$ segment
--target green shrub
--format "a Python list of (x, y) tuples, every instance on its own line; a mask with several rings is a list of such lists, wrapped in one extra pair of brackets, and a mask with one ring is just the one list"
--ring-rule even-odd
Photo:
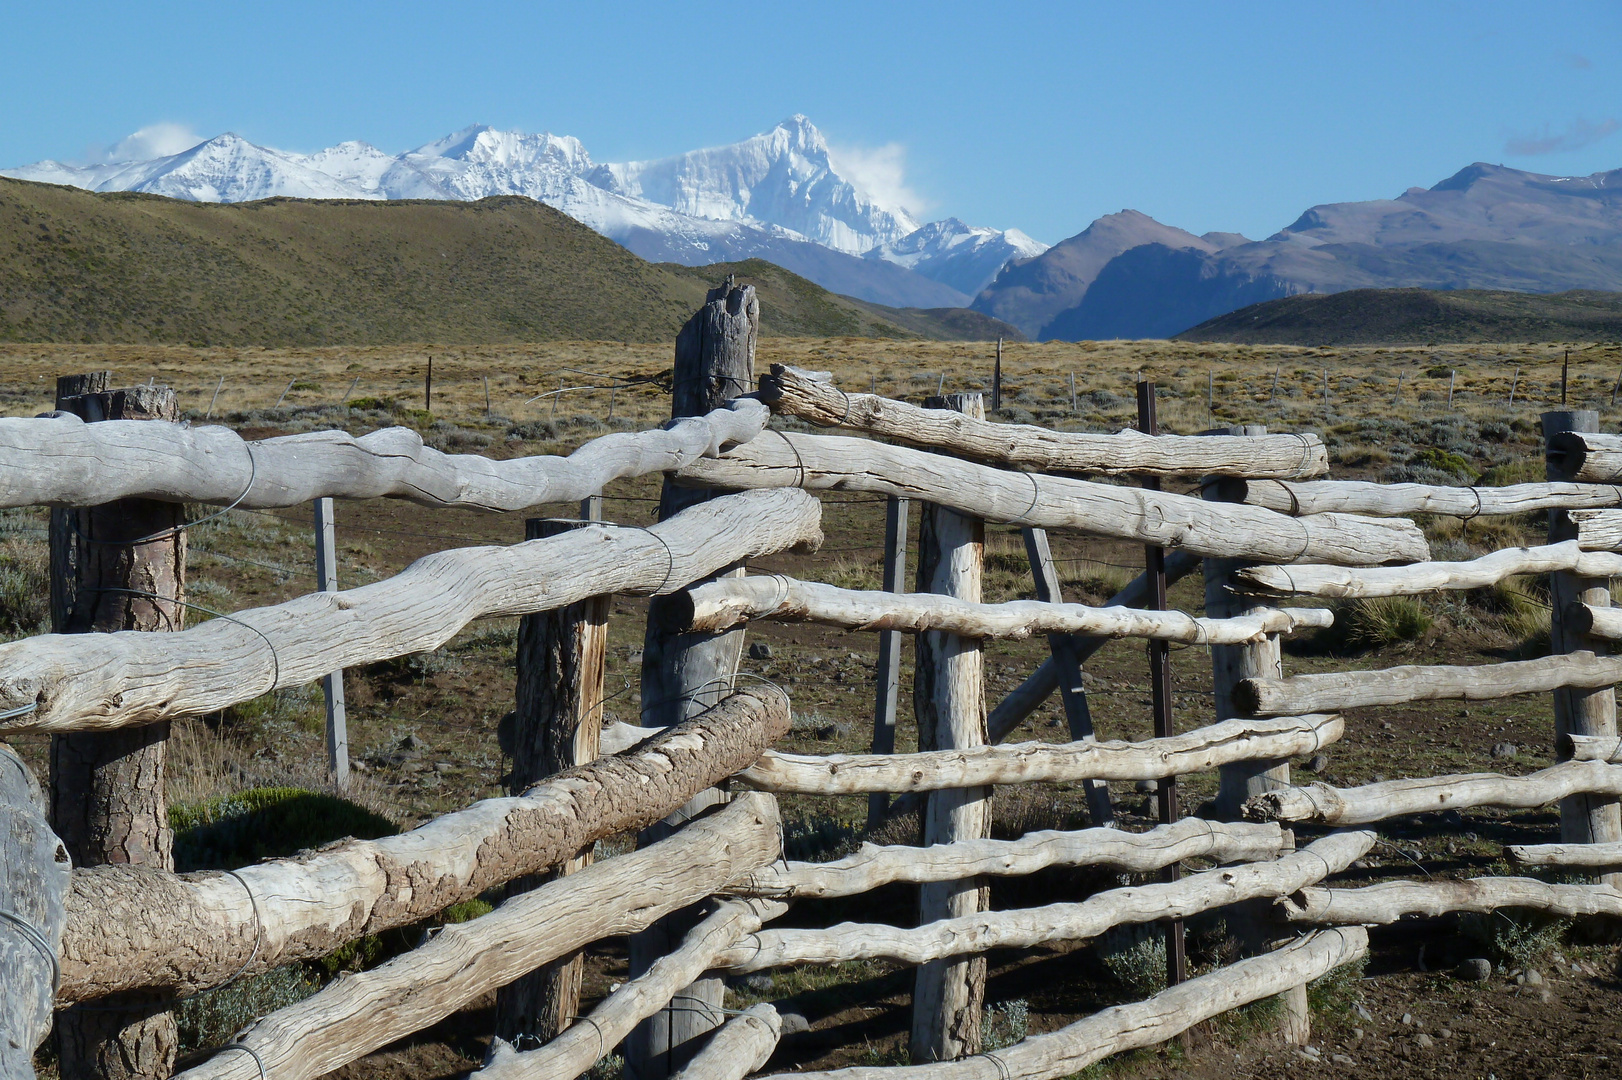
[(319, 983), (309, 975), (303, 964), (295, 964), (266, 972), (192, 997), (182, 1002), (175, 1011), (181, 1052), (227, 1043), (233, 1034), (257, 1018), (310, 997), (320, 989)]
[(8, 637), (26, 636), (43, 632), (49, 617), (49, 570), (48, 555), (43, 544), (30, 544), (15, 540), (7, 540), (0, 544), (0, 633)]
[(1025, 999), (1016, 999), (997, 1005), (987, 1006), (982, 1017), (982, 1042), (984, 1051), (994, 1051), (1011, 1046), (1025, 1039), (1029, 1030), (1029, 1005)]
[(398, 402), (392, 397), (365, 396), (367, 397), (351, 398), (345, 403), (347, 408), (364, 411), (395, 411), (398, 407)]
[(1378, 648), (1424, 637), (1434, 623), (1432, 617), (1419, 602), (1410, 597), (1382, 597), (1356, 600), (1340, 617), (1345, 619), (1346, 641), (1367, 648)]
[(1106, 932), (1097, 945), (1102, 963), (1116, 980), (1140, 998), (1150, 996), (1166, 988), (1167, 958), (1163, 926), (1151, 923), (1115, 926)]
[(371, 839), (398, 833), (398, 826), (385, 818), (337, 796), (289, 787), (262, 787), (192, 805), (179, 804), (169, 807), (169, 821), (173, 830), (176, 871), (183, 872), (206, 869), (234, 869), (267, 858), (287, 856), (347, 837)]
[(1472, 477), (1473, 469), (1468, 459), (1458, 453), (1431, 447), (1420, 451), (1411, 461), (1409, 465), (1429, 467), (1446, 474), (1465, 479)]
[(1546, 474), (1545, 461), (1540, 457), (1525, 457), (1490, 467), (1479, 478), (1478, 484), (1482, 486), (1507, 486), (1515, 484), (1544, 481)]
[(1309, 982), (1307, 989), (1309, 1007), (1312, 1012), (1320, 1014), (1349, 1014), (1361, 998), (1360, 986), (1366, 967), (1366, 957), (1361, 957), (1356, 960), (1339, 966), (1319, 978)]
[(300, 380), (293, 382), (289, 388), (289, 391), (307, 391), (318, 392), (322, 389), (321, 384), (311, 381)]
[(1470, 912), (1459, 915), (1458, 930), (1462, 937), (1479, 947), (1486, 958), (1498, 964), (1522, 967), (1528, 966), (1558, 946), (1572, 925), (1571, 918), (1557, 917), (1537, 910), (1508, 908), (1484, 913)]

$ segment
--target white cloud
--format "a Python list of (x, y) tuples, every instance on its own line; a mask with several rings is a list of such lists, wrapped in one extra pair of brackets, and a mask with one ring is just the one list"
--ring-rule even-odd
[(893, 142), (871, 148), (847, 145), (829, 146), (829, 158), (837, 172), (855, 185), (880, 206), (889, 209), (902, 208), (915, 215), (929, 208), (930, 202), (907, 185), (905, 177), (905, 148), (901, 143)]
[(145, 126), (109, 147), (91, 147), (85, 154), (86, 163), (95, 164), (150, 160), (179, 153), (205, 141), (189, 125), (167, 122)]

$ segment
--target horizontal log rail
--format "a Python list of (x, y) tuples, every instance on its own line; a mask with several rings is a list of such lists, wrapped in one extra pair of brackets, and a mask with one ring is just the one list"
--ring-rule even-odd
[(171, 635), (130, 632), (38, 636), (0, 645), (0, 710), (34, 706), (34, 710), (0, 722), (0, 733), (107, 729), (214, 712), (276, 689), (307, 684), (333, 671), (440, 647), (475, 618), (511, 616), (552, 609), (605, 593), (664, 594), (736, 561), (820, 543), (820, 504), (801, 491), (781, 491), (720, 498), (687, 509), (650, 528), (589, 525), (559, 536), (502, 547), (473, 547), (441, 551), (419, 559), (396, 576), (352, 590), (312, 593), (275, 606), (244, 610)]
[(1511, 577), (1567, 571), (1586, 577), (1622, 576), (1622, 556), (1606, 552), (1584, 552), (1575, 539), (1545, 546), (1501, 550), (1474, 560), (1459, 562), (1425, 562), (1399, 567), (1354, 569), (1318, 565), (1258, 566), (1240, 570), (1236, 576), (1246, 589), (1259, 595), (1355, 598), (1418, 594), (1438, 590), (1463, 590), (1489, 587)]
[(1579, 602), (1574, 602), (1565, 608), (1566, 624), (1570, 633), (1609, 640), (1622, 640), (1622, 608), (1600, 607)]
[(1259, 562), (1311, 561), (1353, 565), (1379, 565), (1426, 560), (1430, 551), (1418, 527), (1410, 521), (1331, 514), (1294, 518), (1258, 507), (1211, 502), (1176, 493), (1005, 470), (929, 452), (849, 437), (776, 431), (713, 458), (699, 459), (676, 474), (683, 483), (730, 489), (793, 487), (869, 492), (930, 502), (982, 520), (1046, 528), (1072, 528), (1091, 535), (1184, 549), (1199, 556), (1243, 558)]
[(1595, 843), (1520, 845), (1506, 845), (1504, 850), (1508, 862), (1524, 865), (1590, 867), (1622, 867), (1622, 842), (1601, 842)]
[(1437, 916), (1457, 912), (1490, 912), (1504, 908), (1527, 908), (1561, 916), (1622, 915), (1622, 892), (1607, 885), (1555, 884), (1523, 877), (1491, 877), (1460, 880), (1391, 881), (1359, 888), (1307, 888), (1277, 901), (1276, 908), (1289, 921), (1349, 925), (1386, 925), (1407, 917)]
[(1412, 814), (1486, 806), (1516, 809), (1537, 808), (1578, 793), (1622, 796), (1622, 768), (1595, 761), (1568, 761), (1528, 775), (1513, 776), (1485, 773), (1391, 780), (1348, 788), (1336, 788), (1322, 784), (1280, 789), (1251, 798), (1244, 806), (1244, 816), (1251, 821), (1313, 822), (1341, 826), (1361, 825)]
[(1577, 543), (1583, 550), (1614, 552), (1622, 549), (1622, 510), (1608, 510), (1576, 510), (1568, 512), (1567, 517), (1577, 530)]
[(786, 906), (762, 901), (728, 901), (688, 932), (675, 950), (655, 960), (647, 972), (621, 985), (590, 1013), (541, 1047), (521, 1052), (497, 1038), (483, 1067), (469, 1075), (469, 1080), (523, 1080), (581, 1076), (631, 1034), (638, 1023), (670, 1005), (673, 998), (712, 967), (718, 955), (744, 935), (758, 930), (763, 921), (782, 913)]
[(1129, 429), (1116, 434), (1061, 432), (1037, 426), (989, 422), (944, 409), (930, 409), (871, 394), (843, 392), (831, 383), (827, 374), (775, 363), (760, 382), (760, 397), (776, 411), (822, 426), (854, 428), (919, 447), (942, 450), (988, 464), (1047, 472), (1110, 474), (1147, 473), (1166, 475), (1226, 474), (1265, 477), (1318, 477), (1328, 471), (1327, 449), (1315, 433), (1250, 436), (1149, 436)]
[(423, 445), (420, 434), (406, 427), (385, 428), (357, 438), (342, 431), (322, 431), (248, 442), (227, 427), (195, 427), (152, 421), (107, 421), (90, 424), (63, 412), (47, 418), (0, 418), (0, 506), (91, 506), (131, 497), (164, 501), (224, 504), (257, 509), (297, 506), (324, 497), (356, 499), (392, 497), (432, 506), (510, 512), (546, 503), (574, 502), (596, 493), (610, 480), (670, 471), (759, 434), (770, 414), (759, 402), (745, 399), (702, 416), (682, 419), (655, 431), (611, 434), (592, 440), (568, 456), (532, 456), (498, 461), (476, 455), (448, 455)]
[(644, 929), (663, 915), (705, 898), (730, 879), (779, 857), (781, 824), (774, 800), (747, 794), (710, 816), (693, 822), (669, 838), (632, 853), (601, 862), (505, 901), (488, 915), (446, 927), (418, 948), (372, 969), (332, 982), (316, 995), (255, 1020), (207, 1062), (178, 1075), (183, 1080), (308, 1080), (328, 1073), (399, 1038), (437, 1022), (477, 998), (591, 942)]
[(323, 955), (354, 938), (413, 923), (510, 880), (560, 864), (602, 837), (648, 826), (754, 760), (790, 727), (787, 700), (770, 687), (743, 688), (706, 711), (627, 752), (559, 773), (517, 797), (489, 799), (431, 820), (410, 833), (371, 841), (353, 841), (291, 858), (270, 860), (227, 874), (178, 875), (140, 866), (104, 866), (73, 872), (58, 1002), (73, 1002), (148, 986), (181, 995), (297, 960)]
[(1337, 512), (1381, 516), (1397, 516), (1424, 513), (1467, 518), (1510, 515), (1550, 509), (1595, 509), (1622, 506), (1622, 486), (1544, 482), (1492, 487), (1437, 486), (1411, 483), (1385, 484), (1373, 482), (1337, 480), (1298, 481), (1220, 476), (1207, 483), (1222, 501), (1247, 503), (1290, 514)]
[(928, 846), (863, 844), (854, 855), (824, 863), (787, 862), (763, 869), (727, 886), (727, 895), (791, 899), (855, 896), (894, 883), (922, 884), (984, 876), (1024, 876), (1055, 866), (1100, 865), (1123, 871), (1147, 872), (1200, 857), (1223, 863), (1275, 860), (1286, 848), (1285, 834), (1277, 824), (1225, 823), (1187, 818), (1139, 833), (1103, 827), (1074, 831), (1045, 830), (1028, 833), (1016, 840), (966, 840)]
[(1569, 431), (1555, 434), (1548, 441), (1547, 456), (1550, 464), (1562, 478), (1573, 481), (1606, 484), (1622, 480), (1622, 437), (1611, 434)]
[(782, 1030), (782, 1018), (772, 1004), (762, 1002), (740, 1012), (725, 1023), (695, 1057), (673, 1080), (740, 1080), (762, 1068), (778, 1046)]
[(1368, 954), (1368, 933), (1360, 927), (1343, 927), (1311, 933), (1271, 952), (1243, 960), (1169, 988), (1145, 1000), (1107, 1008), (1053, 1032), (1029, 1036), (1013, 1046), (952, 1061), (898, 1067), (858, 1066), (834, 1070), (775, 1074), (763, 1080), (1051, 1080), (1079, 1074), (1089, 1066), (1115, 1054), (1155, 1045), (1218, 1015), (1312, 981)]
[(1336, 832), (1276, 861), (1244, 864), (1195, 873), (1177, 881), (1108, 890), (1085, 900), (1020, 909), (977, 913), (905, 929), (879, 924), (843, 923), (827, 929), (768, 929), (746, 936), (719, 957), (716, 965), (738, 973), (802, 964), (826, 964), (871, 959), (914, 964), (1001, 948), (1030, 948), (1061, 941), (1093, 939), (1115, 926), (1186, 917), (1246, 900), (1280, 897), (1346, 868), (1372, 848), (1377, 838), (1373, 831)]
[(901, 793), (1007, 784), (1073, 782), (1085, 779), (1118, 780), (1158, 779), (1211, 769), (1234, 761), (1282, 759), (1311, 754), (1341, 738), (1344, 728), (1338, 715), (1309, 715), (1263, 720), (1228, 720), (1175, 736), (1134, 742), (1118, 740), (1060, 743), (1028, 742), (906, 754), (797, 755), (770, 751), (736, 777), (741, 783), (771, 792), (830, 795), (880, 792)]
[(1249, 716), (1283, 715), (1435, 700), (1489, 700), (1524, 694), (1548, 692), (1560, 688), (1598, 688), (1622, 681), (1622, 656), (1600, 656), (1584, 651), (1525, 660), (1478, 666), (1414, 665), (1382, 669), (1315, 673), (1276, 679), (1246, 679), (1237, 684), (1231, 696), (1236, 709)]
[(1583, 761), (1603, 761), (1615, 764), (1622, 763), (1622, 736), (1592, 736), (1563, 733), (1557, 739), (1564, 753), (1572, 759)]
[(1109, 638), (1138, 637), (1200, 645), (1242, 644), (1276, 634), (1333, 625), (1333, 612), (1323, 608), (1260, 608), (1229, 619), (1200, 618), (1180, 612), (1030, 601), (974, 603), (939, 594), (854, 590), (777, 575), (758, 575), (708, 582), (678, 594), (668, 609), (673, 627), (685, 631), (720, 632), (757, 619), (816, 623), (861, 631), (946, 632), (968, 637), (1021, 640), (1036, 634), (1056, 633)]

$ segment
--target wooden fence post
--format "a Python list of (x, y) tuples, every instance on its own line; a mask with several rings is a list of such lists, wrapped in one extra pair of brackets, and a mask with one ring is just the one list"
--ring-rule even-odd
[[(183, 628), (186, 539), (182, 503), (126, 499), (84, 510), (53, 509), (50, 529), (52, 626), (55, 632), (174, 631)], [(172, 871), (172, 841), (163, 786), (169, 722), (106, 731), (56, 735), (51, 746), (51, 818), (76, 867), (129, 863)], [(104, 1078), (169, 1077), (179, 1043), (174, 1017), (149, 995), (129, 994), (100, 1004), (129, 1005), (129, 1009), (66, 1010), (56, 1020), (63, 1076)], [(59, 378), (56, 407), (90, 421), (129, 419), (179, 420), (179, 406), (172, 388), (144, 386), (110, 391), (110, 372)]]
[[(1078, 638), (1065, 634), (1050, 634), (1048, 638), (1052, 660), (1057, 669), (1061, 701), (1066, 715), (1069, 733), (1073, 741), (1093, 740), (1095, 734), (1082, 675)], [(1038, 528), (1024, 528), (1022, 533), (1033, 575), (1036, 598), (1045, 603), (1063, 603), (1059, 576), (1052, 555), (1046, 531)], [(1092, 825), (1111, 826), (1115, 821), (1107, 782), (1094, 779), (1083, 782)]]
[[(876, 670), (875, 713), (872, 750), (876, 754), (894, 753), (902, 635), (900, 631), (882, 631), (880, 635)], [(887, 498), (885, 546), (882, 589), (887, 592), (904, 593), (910, 499), (892, 496)], [(889, 798), (885, 792), (870, 793), (867, 827), (870, 832), (881, 824), (887, 815)]]
[[(1282, 651), (1278, 636), (1269, 634), (1262, 640), (1239, 646), (1211, 646), (1215, 721), (1237, 718), (1232, 698), (1234, 687), (1244, 678), (1282, 678)], [(1251, 797), (1291, 785), (1289, 761), (1256, 760), (1219, 766), (1219, 789), (1213, 808), (1214, 816), (1223, 821), (1240, 821), (1242, 805)], [(1234, 573), (1250, 564), (1238, 559), (1203, 559), (1205, 582), (1205, 615), (1211, 618), (1234, 617), (1255, 605), (1251, 599), (1233, 591)], [(1287, 1042), (1300, 1046), (1310, 1040), (1310, 1017), (1304, 985), (1282, 993), (1281, 1033)], [(1268, 921), (1263, 907), (1251, 904), (1235, 916), (1231, 923), (1247, 953), (1261, 952), (1266, 946)], [(1256, 436), (1268, 433), (1264, 425), (1232, 425), (1213, 434)], [(1220, 499), (1217, 485), (1209, 485), (1201, 492), (1206, 499)]]
[[(599, 755), (610, 595), (604, 594), (552, 611), (522, 617), (517, 648), (517, 686), (510, 741), (513, 765), (508, 781), (509, 791), (516, 796), (549, 775), (596, 759)], [(583, 970), (583, 954), (579, 953), (547, 964), (496, 992), (496, 1035), (523, 1050), (527, 1042), (546, 1043), (570, 1026), (578, 1013)], [(508, 897), (591, 865), (592, 853), (588, 847), (553, 873), (520, 879), (507, 886)], [(557, 535), (574, 527), (571, 523), (545, 519), (526, 520), (526, 541)], [(587, 521), (602, 521), (600, 496), (582, 501), (581, 518)]]
[(0, 919), (0, 1016), (0, 1078), (6, 1080), (34, 1080), (33, 1054), (50, 1030), (53, 1011), (54, 979), (66, 917), (64, 903), (69, 889), (71, 868), (65, 849), (46, 824), (44, 800), (32, 773), (10, 747), (0, 742), (0, 907), (8, 916)]
[[(1583, 577), (1567, 572), (1550, 574), (1551, 628), (1551, 652), (1556, 654), (1587, 650), (1602, 654), (1607, 651), (1606, 643), (1578, 632), (1568, 625), (1568, 608), (1577, 603), (1599, 608), (1611, 606), (1609, 579)], [(1616, 736), (1617, 730), (1615, 688), (1609, 686), (1591, 690), (1574, 688), (1556, 690), (1553, 696), (1558, 757), (1569, 756), (1560, 746), (1564, 735)], [(1622, 805), (1614, 798), (1580, 793), (1561, 801), (1561, 834), (1564, 843), (1596, 843), (1622, 841)], [(1542, 428), (1546, 442), (1563, 431), (1598, 432), (1599, 426), (1597, 410), (1550, 411), (1542, 414)], [(1575, 538), (1577, 531), (1564, 510), (1550, 510), (1549, 543)], [(1557, 457), (1549, 456), (1546, 476), (1551, 481), (1564, 479)], [(1622, 875), (1611, 874), (1601, 878), (1608, 883), (1622, 883)]]
[[(324, 675), (322, 682), (326, 711), (326, 743), (329, 779), (338, 793), (346, 792), (349, 785), (349, 756), (343, 670)], [(320, 498), (313, 502), (318, 586), (322, 591), (338, 592), (336, 536), (333, 498)]]
[[(672, 418), (702, 415), (753, 389), (755, 352), (759, 331), (759, 306), (753, 285), (735, 285), (730, 275), (722, 285), (708, 292), (704, 306), (681, 328), (675, 345)], [(663, 628), (667, 599), (655, 596), (650, 602), (641, 671), (641, 716), (644, 726), (668, 726), (697, 714), (727, 695), (742, 658), (745, 631), (739, 629), (720, 634), (673, 634)], [(626, 1046), (627, 1080), (661, 1080), (680, 1070), (699, 1048), (698, 1037), (721, 1025), (725, 980), (715, 976), (693, 983), (668, 1007), (638, 1026)], [(668, 916), (630, 939), (630, 976), (645, 974), (652, 962), (671, 951), (704, 915), (702, 904)], [(702, 792), (664, 822), (643, 831), (638, 842), (643, 847), (665, 837), (683, 823), (727, 798), (718, 788)], [(662, 488), (658, 517), (663, 520), (716, 494), (706, 489), (677, 487), (667, 481)]]
[[(966, 748), (987, 743), (981, 641), (930, 631), (918, 636), (914, 697), (921, 750)], [(927, 962), (916, 969), (911, 1034), (911, 1057), (918, 1062), (953, 1060), (980, 1052), (986, 971), (985, 955)], [(921, 516), (917, 591), (941, 593), (978, 603), (982, 595), (984, 522), (930, 504)], [(925, 803), (922, 843), (926, 846), (989, 836), (990, 789), (976, 788), (931, 792)], [(920, 885), (920, 924), (987, 911), (990, 895), (983, 878)], [(928, 402), (928, 407), (953, 409), (983, 420), (984, 398), (976, 392)]]

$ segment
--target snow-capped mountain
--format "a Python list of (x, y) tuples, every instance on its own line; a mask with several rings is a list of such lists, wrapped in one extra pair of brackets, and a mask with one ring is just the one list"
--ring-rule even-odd
[(268, 198), (473, 200), (505, 194), (541, 200), (646, 258), (696, 265), (758, 257), (773, 261), (838, 292), (897, 306), (962, 306), (1008, 259), (1036, 255), (1046, 249), (1021, 233), (970, 227), (955, 219), (922, 227), (908, 208), (878, 199), (839, 171), (822, 134), (805, 116), (795, 115), (766, 132), (737, 143), (658, 160), (615, 164), (597, 164), (574, 137), (504, 131), (477, 124), (396, 156), (362, 141), (349, 141), (308, 155), (274, 150), (226, 133), (177, 154), (145, 160), (75, 165), (51, 160), (0, 172), (3, 176), (105, 191), (137, 191), (196, 201), (234, 202)]
[(870, 249), (863, 256), (869, 260), (880, 259), (903, 266), (973, 297), (992, 281), (1002, 267), (1012, 260), (1032, 258), (1045, 252), (1048, 248), (1016, 229), (1001, 231), (985, 227), (971, 227), (955, 217), (928, 224), (901, 238)]

